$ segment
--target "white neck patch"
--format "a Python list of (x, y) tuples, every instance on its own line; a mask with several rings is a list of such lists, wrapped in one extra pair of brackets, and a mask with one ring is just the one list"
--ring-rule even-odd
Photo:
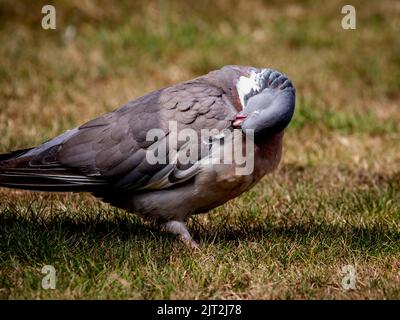
[(243, 110), (245, 108), (245, 104), (248, 98), (253, 95), (258, 93), (265, 88), (266, 84), (264, 80), (264, 74), (269, 70), (263, 69), (258, 73), (252, 71), (249, 77), (241, 76), (237, 82), (236, 87)]

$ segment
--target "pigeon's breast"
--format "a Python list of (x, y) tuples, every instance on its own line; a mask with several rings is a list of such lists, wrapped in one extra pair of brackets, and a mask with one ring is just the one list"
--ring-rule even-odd
[[(195, 193), (204, 200), (194, 212), (199, 213), (205, 212), (222, 204), (238, 196), (244, 192), (252, 188), (262, 177), (276, 169), (280, 161), (282, 153), (282, 142), (283, 132), (275, 135), (258, 145), (254, 145), (254, 152), (248, 153), (246, 161), (254, 163), (251, 166), (247, 162), (245, 167), (252, 168), (249, 172), (243, 171), (243, 164), (238, 164), (234, 162), (231, 164), (203, 165), (201, 172), (196, 176), (195, 185)], [(242, 154), (246, 153), (246, 144), (242, 143)]]
[[(254, 145), (254, 152), (248, 155), (248, 161), (253, 161), (254, 165), (253, 170), (248, 174), (237, 174), (238, 165), (234, 161), (231, 163), (226, 163), (214, 164), (204, 161), (197, 175), (192, 179), (181, 185), (176, 186), (172, 188), (160, 190), (152, 190), (139, 194), (134, 195), (131, 201), (129, 210), (139, 213), (142, 217), (153, 220), (177, 220), (181, 221), (185, 220), (192, 214), (204, 213), (238, 196), (251, 188), (266, 174), (274, 170), (278, 165), (281, 157), (282, 149), (282, 132), (270, 138), (259, 145)], [(246, 145), (242, 144), (243, 152), (245, 152)], [(216, 149), (215, 152), (224, 151)]]

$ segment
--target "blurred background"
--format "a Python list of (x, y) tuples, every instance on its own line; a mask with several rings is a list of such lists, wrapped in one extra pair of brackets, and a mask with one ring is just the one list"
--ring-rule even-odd
[[(0, 153), (37, 144), (151, 91), (196, 77), (229, 64), (274, 68), (288, 75), (298, 91), (295, 115), (285, 135), (283, 161), (278, 171), (267, 177), (249, 192), (207, 215), (196, 217), (190, 228), (202, 244), (203, 252), (195, 257), (176, 246), (175, 239), (149, 229), (136, 217), (111, 208), (86, 195), (33, 194), (0, 189), (0, 298), (286, 298), (399, 298), (400, 234), (400, 0), (267, 1), (256, 0), (230, 1), (107, 1), (103, 0), (35, 1), (0, 0)], [(57, 291), (40, 290), (38, 277), (42, 264), (55, 263), (59, 274)], [(357, 266), (357, 290), (343, 291), (338, 276), (341, 266), (351, 263)], [(56, 9), (56, 30), (43, 30), (41, 7), (51, 3)], [(348, 3), (356, 8), (356, 30), (343, 30), (341, 9)]]

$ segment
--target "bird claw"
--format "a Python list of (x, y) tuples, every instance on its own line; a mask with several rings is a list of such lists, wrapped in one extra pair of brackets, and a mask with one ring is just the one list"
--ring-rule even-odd
[(180, 235), (179, 237), (180, 239), (189, 249), (194, 250), (200, 250), (199, 244), (194, 240), (190, 237), (184, 236), (185, 235)]
[(199, 250), (199, 246), (196, 241), (193, 240), (187, 229), (187, 227), (185, 223), (181, 221), (172, 220), (164, 224), (164, 229), (165, 227), (166, 231), (170, 232), (178, 236), (181, 241), (184, 242), (187, 247), (192, 250)]

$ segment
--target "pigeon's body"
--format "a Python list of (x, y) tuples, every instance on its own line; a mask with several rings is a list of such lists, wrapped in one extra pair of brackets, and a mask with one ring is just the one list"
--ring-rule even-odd
[(222, 204), (248, 190), (258, 182), (266, 173), (270, 172), (276, 168), (280, 160), (282, 144), (282, 134), (278, 134), (271, 138), (263, 148), (256, 147), (255, 154), (255, 169), (251, 175), (236, 175), (236, 171), (235, 163), (231, 164), (207, 165), (202, 166), (194, 179), (172, 188), (134, 193), (127, 203), (110, 202), (115, 205), (133, 212), (138, 212), (144, 217), (148, 217), (166, 221), (173, 220), (184, 221), (192, 214), (204, 213)]
[[(294, 110), (294, 88), (286, 77), (270, 69), (257, 69), (249, 67), (227, 66), (202, 77), (150, 93), (116, 110), (69, 131), (35, 148), (23, 150), (0, 156), (0, 186), (40, 191), (58, 191), (89, 192), (114, 205), (139, 214), (143, 217), (165, 225), (168, 230), (181, 235), (186, 240), (190, 239), (184, 224), (190, 215), (205, 212), (226, 202), (254, 186), (264, 175), (277, 167), (281, 157), (283, 130), (289, 122)], [(164, 143), (167, 154), (185, 154), (190, 147), (200, 150), (204, 142), (200, 139), (192, 141), (179, 141), (175, 144), (170, 143), (172, 121), (175, 125), (178, 133), (189, 129), (199, 137), (204, 129), (233, 132), (234, 127), (255, 131), (254, 152), (245, 156), (247, 161), (254, 161), (254, 169), (249, 174), (237, 175), (237, 162), (214, 164), (206, 161), (204, 156), (199, 150), (197, 158), (189, 163), (169, 160), (164, 163), (148, 163), (147, 152)], [(223, 144), (210, 143), (211, 153), (223, 150), (234, 137), (241, 139), (244, 152), (248, 141), (241, 130), (231, 135), (214, 137), (209, 141), (224, 140)], [(151, 129), (158, 129), (158, 141), (149, 140), (147, 135)]]

